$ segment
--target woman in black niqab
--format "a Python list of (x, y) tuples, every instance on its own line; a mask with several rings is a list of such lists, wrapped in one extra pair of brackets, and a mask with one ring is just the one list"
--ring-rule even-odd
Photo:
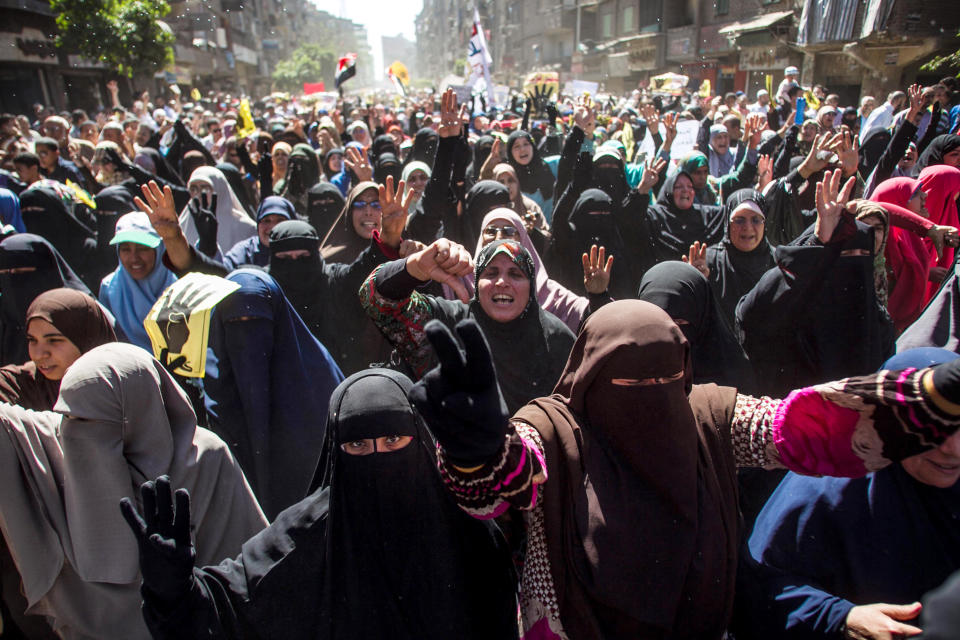
[(330, 400), (324, 444), (311, 495), (281, 513), (271, 526), (244, 544), (239, 558), (194, 571), (191, 590), (173, 616), (145, 590), (144, 615), (155, 638), (199, 637), (199, 633), (223, 637), (351, 640), (355, 638), (509, 640), (518, 637), (515, 581), (509, 552), (493, 523), (474, 520), (455, 504), (438, 473), (435, 442), (407, 396), (413, 384), (404, 376), (391, 370), (372, 369), (356, 373), (338, 386)]
[(430, 127), (424, 127), (418, 130), (414, 138), (411, 150), (405, 161), (405, 165), (413, 161), (421, 161), (432, 167), (435, 159), (439, 142), (439, 134)]
[(307, 220), (314, 229), (329, 229), (334, 223), (344, 208), (345, 200), (338, 187), (330, 182), (322, 181), (310, 188), (307, 193)]
[(478, 138), (475, 143), (473, 149), (472, 160), (470, 164), (467, 168), (467, 176), (470, 186), (480, 181), (480, 170), (491, 152), (494, 141), (493, 135), (483, 135)]
[(0, 242), (0, 331), (0, 365), (20, 364), (29, 360), (26, 338), (26, 313), (33, 300), (42, 293), (57, 288), (66, 287), (88, 294), (92, 293), (75, 273), (56, 249), (42, 237), (31, 234), (16, 234)]
[(751, 394), (755, 388), (755, 381), (752, 369), (741, 347), (725, 321), (707, 279), (694, 266), (678, 261), (667, 261), (654, 266), (645, 274), (639, 288), (638, 299), (654, 304), (668, 313), (681, 329), (691, 346), (694, 384), (714, 383), (721, 386), (735, 387), (742, 393)]

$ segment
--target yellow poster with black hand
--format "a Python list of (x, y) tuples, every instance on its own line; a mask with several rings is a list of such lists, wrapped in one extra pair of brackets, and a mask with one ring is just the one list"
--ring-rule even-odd
[(187, 377), (204, 377), (209, 334), (211, 311), (216, 304), (232, 292), (240, 288), (239, 284), (220, 277), (197, 273), (190, 273), (169, 286), (160, 296), (145, 319), (144, 326), (150, 338), (155, 357), (175, 374)]
[(559, 73), (554, 71), (550, 72), (545, 71), (530, 73), (525, 77), (523, 87), (523, 94), (543, 105), (552, 100), (556, 100), (559, 95)]

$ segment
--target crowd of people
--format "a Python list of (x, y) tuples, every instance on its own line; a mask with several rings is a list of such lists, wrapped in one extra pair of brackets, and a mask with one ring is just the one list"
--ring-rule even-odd
[[(625, 96), (514, 95), (498, 106), (478, 95), (461, 105), (454, 91), (340, 97), (334, 104), (276, 95), (252, 102), (217, 93), (192, 103), (140, 96), (102, 111), (0, 115), (0, 510), (3, 638), (259, 638), (694, 639), (959, 637), (960, 600), (960, 82), (951, 77), (846, 107), (823, 86), (801, 87), (791, 66), (776, 92), (662, 95), (639, 89)], [(225, 291), (210, 313), (188, 286), (201, 276)], [(199, 371), (185, 367), (188, 338), (205, 354)], [(680, 127), (698, 135), (675, 150)]]

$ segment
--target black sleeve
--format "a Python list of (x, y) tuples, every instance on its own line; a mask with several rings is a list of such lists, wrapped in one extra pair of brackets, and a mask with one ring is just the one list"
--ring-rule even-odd
[(923, 138), (918, 142), (917, 146), (918, 156), (922, 154), (927, 147), (937, 135), (936, 131), (940, 116), (940, 111), (941, 111), (939, 102), (935, 101), (933, 107), (930, 123), (925, 131)]
[(459, 237), (459, 221), (456, 215), (456, 201), (451, 190), (450, 184), (457, 138), (440, 138), (430, 178), (418, 206), (411, 213), (407, 223), (407, 229), (412, 239), (428, 244), (442, 236), (450, 237), (459, 242), (454, 236)]
[(191, 246), (191, 261), (186, 269), (180, 270), (176, 269), (170, 261), (169, 255), (165, 253), (162, 259), (165, 266), (173, 272), (179, 279), (189, 273), (194, 272), (223, 277), (229, 274), (230, 270), (222, 263), (198, 251), (195, 247)]
[(365, 280), (376, 267), (383, 263), (388, 261), (388, 257), (381, 251), (375, 240), (371, 239), (369, 246), (361, 252), (354, 262), (349, 264), (337, 263), (324, 265), (324, 269), (331, 287), (338, 295), (337, 299), (346, 299), (356, 300), (358, 291)]
[(411, 275), (406, 269), (406, 259), (398, 259), (385, 263), (377, 270), (374, 281), (377, 293), (390, 300), (406, 300), (414, 291), (425, 283)]
[(792, 125), (787, 132), (782, 146), (773, 166), (773, 179), (775, 180), (788, 174), (791, 160), (796, 154), (800, 127), (796, 125)]
[(554, 193), (563, 193), (573, 176), (573, 172), (577, 162), (577, 157), (579, 153), (585, 137), (585, 132), (578, 127), (574, 127), (568, 135), (562, 149), (561, 156), (558, 162), (557, 171), (557, 176)]
[(706, 154), (708, 152), (710, 137), (709, 130), (713, 123), (710, 117), (708, 116), (703, 118), (700, 122), (697, 138), (697, 149)]
[(875, 167), (862, 167), (860, 174), (869, 176), (872, 171), (874, 173), (873, 186), (877, 185), (889, 178), (898, 163), (903, 157), (911, 141), (916, 135), (918, 129), (913, 123), (904, 118), (879, 159)]

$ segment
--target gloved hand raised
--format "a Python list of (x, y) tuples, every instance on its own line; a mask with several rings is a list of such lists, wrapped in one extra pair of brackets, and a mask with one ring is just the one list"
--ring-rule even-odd
[(201, 195), (190, 199), (188, 209), (196, 227), (198, 236), (198, 243), (197, 248), (203, 253), (211, 257), (215, 256), (217, 252), (217, 240), (218, 224), (216, 213), (218, 200), (216, 194), (201, 193)]
[(144, 514), (142, 518), (130, 498), (123, 498), (120, 503), (121, 512), (137, 539), (139, 550), (140, 567), (144, 586), (166, 603), (174, 603), (186, 594), (190, 589), (195, 558), (195, 552), (190, 533), (190, 494), (184, 489), (176, 490), (176, 507), (174, 511), (173, 495), (168, 476), (162, 476), (153, 481), (144, 483), (140, 488)]
[(411, 389), (409, 396), (450, 459), (456, 463), (466, 465), (483, 464), (496, 454), (503, 445), (508, 426), (508, 412), (498, 385), (490, 350), (479, 326), (472, 320), (462, 320), (455, 328), (465, 349), (462, 353), (453, 334), (441, 322), (434, 320), (426, 325), (425, 331), (436, 352), (440, 364), (429, 372)]

